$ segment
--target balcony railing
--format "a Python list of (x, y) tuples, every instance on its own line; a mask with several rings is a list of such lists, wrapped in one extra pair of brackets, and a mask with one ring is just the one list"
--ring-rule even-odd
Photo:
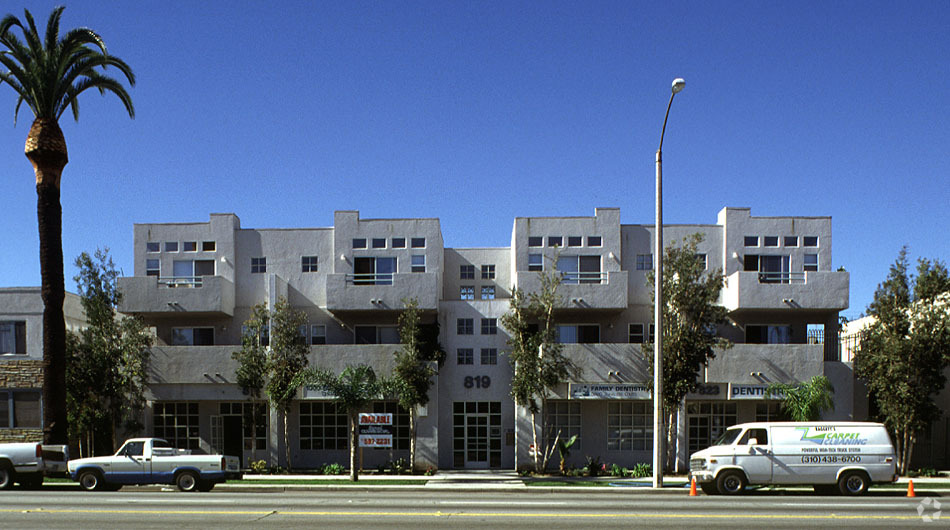
[(561, 272), (562, 280), (562, 284), (607, 284), (607, 273), (603, 272)]
[(393, 285), (394, 277), (394, 273), (348, 273), (346, 276), (346, 283), (352, 285)]
[(198, 288), (202, 287), (202, 276), (191, 276), (187, 277), (183, 276), (172, 276), (170, 277), (158, 277), (157, 282), (159, 286), (170, 288)]
[(794, 284), (804, 284), (805, 282), (806, 276), (804, 272), (758, 272), (758, 279), (759, 283)]

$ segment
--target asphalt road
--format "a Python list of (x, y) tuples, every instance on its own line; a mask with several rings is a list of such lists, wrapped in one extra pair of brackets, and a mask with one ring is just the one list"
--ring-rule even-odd
[[(484, 493), (418, 490), (402, 492), (331, 491), (275, 492), (218, 492), (185, 494), (175, 491), (139, 491), (129, 487), (120, 492), (40, 491), (13, 490), (0, 492), (0, 528), (158, 528), (167, 529), (255, 527), (294, 528), (309, 526), (341, 528), (408, 528), (461, 526), (467, 528), (602, 528), (639, 526), (658, 527), (746, 528), (863, 527), (944, 526), (950, 518), (950, 499), (946, 499), (948, 516), (927, 525), (918, 513), (918, 507), (927, 497), (910, 499), (893, 494), (851, 498), (788, 494), (763, 493), (734, 498), (660, 495), (642, 492), (588, 493), (488, 492)], [(935, 497), (922, 506), (925, 516), (935, 517)]]

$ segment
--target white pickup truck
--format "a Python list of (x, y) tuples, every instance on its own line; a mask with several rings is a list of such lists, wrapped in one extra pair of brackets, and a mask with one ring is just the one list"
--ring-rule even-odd
[(218, 483), (228, 479), (241, 477), (239, 458), (232, 456), (210, 455), (193, 455), (188, 451), (176, 449), (163, 439), (153, 438), (134, 438), (127, 440), (114, 456), (86, 458), (68, 461), (69, 475), (79, 483), (82, 488), (88, 491), (101, 490), (117, 490), (123, 485), (164, 484), (174, 484), (182, 491), (209, 491)]
[(26, 488), (35, 488), (42, 485), (44, 476), (48, 476), (65, 473), (67, 468), (68, 448), (63, 445), (45, 445), (34, 442), (30, 443), (0, 443), (0, 489), (9, 489), (15, 482)]

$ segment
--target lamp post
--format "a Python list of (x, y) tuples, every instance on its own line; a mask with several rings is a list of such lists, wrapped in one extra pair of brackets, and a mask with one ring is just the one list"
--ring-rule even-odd
[(677, 77), (672, 84), (671, 95), (663, 124), (660, 141), (655, 160), (656, 166), (656, 210), (654, 260), (655, 311), (654, 328), (654, 390), (653, 395), (654, 407), (653, 489), (663, 487), (664, 443), (663, 434), (665, 430), (664, 423), (662, 399), (663, 383), (662, 375), (663, 299), (662, 277), (663, 267), (663, 238), (662, 229), (663, 225), (662, 208), (662, 145), (670, 109), (675, 95), (685, 87), (685, 80)]

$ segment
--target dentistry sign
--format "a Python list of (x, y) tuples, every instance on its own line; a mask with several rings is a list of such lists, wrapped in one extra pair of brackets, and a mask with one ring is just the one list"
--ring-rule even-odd
[(649, 387), (646, 383), (618, 383), (614, 384), (610, 383), (569, 383), (569, 399), (589, 399), (608, 400), (612, 399), (623, 400), (648, 400), (653, 398)]

